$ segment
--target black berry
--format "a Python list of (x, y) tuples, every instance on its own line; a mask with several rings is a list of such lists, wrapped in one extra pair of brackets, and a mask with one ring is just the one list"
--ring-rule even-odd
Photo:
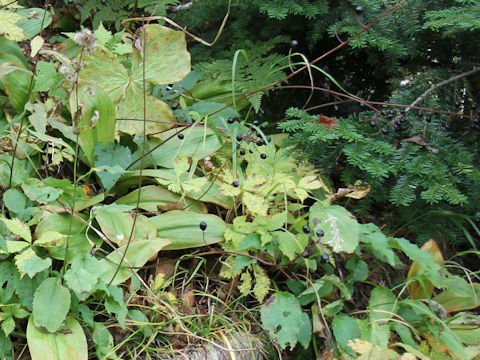
[(451, 125), (450, 122), (446, 122), (445, 125), (445, 129), (450, 130), (451, 129)]
[(267, 157), (267, 155), (263, 153), (259, 156), (263, 159), (266, 159)]
[(238, 141), (242, 141), (243, 137), (241, 134), (237, 134), (236, 136), (236, 140)]
[(322, 261), (327, 262), (329, 261), (329, 255), (327, 253), (323, 253), (322, 256)]
[(372, 89), (369, 91), (371, 95), (375, 94), (376, 90), (374, 89)]
[(309, 225), (304, 225), (302, 228), (302, 229), (305, 234), (309, 234), (310, 233), (310, 229)]
[(260, 139), (257, 143), (258, 146), (262, 146), (266, 144), (265, 143), (263, 139)]
[(184, 139), (184, 134), (180, 133), (179, 135), (178, 133), (178, 137), (180, 140)]
[(267, 125), (265, 124), (263, 124), (259, 127), (263, 130), (266, 129)]
[(227, 121), (229, 124), (233, 124), (235, 121), (236, 120), (232, 117), (229, 117), (227, 120)]
[(259, 124), (259, 120), (255, 120), (251, 123), (255, 126), (258, 126)]
[(305, 250), (302, 255), (304, 258), (308, 258), (311, 254), (308, 250)]
[(103, 5), (106, 5), (106, 0), (101, 0), (101, 4)]
[(382, 116), (386, 116), (387, 114), (386, 110), (381, 110), (381, 114)]
[(236, 149), (238, 149), (240, 146), (241, 145), (237, 143), (236, 145)]
[(472, 103), (471, 106), (472, 109), (476, 109), (477, 108), (477, 104), (476, 103)]
[(399, 120), (400, 124), (402, 124), (407, 120), (403, 117), (400, 117)]
[(382, 133), (386, 135), (387, 133), (388, 135), (388, 131), (389, 132), (387, 128), (383, 128), (382, 131)]
[(232, 183), (233, 188), (234, 187), (238, 187), (239, 185), (238, 181), (236, 180), (235, 179)]
[(200, 222), (199, 226), (202, 231), (205, 231), (207, 227), (207, 223), (203, 221), (201, 222)]
[(291, 42), (291, 46), (294, 47), (298, 45), (298, 41), (296, 40), (292, 40)]
[(457, 101), (454, 103), (455, 107), (459, 107), (460, 105), (461, 104)]
[(425, 121), (429, 123), (431, 122), (432, 118), (430, 115), (428, 115), (425, 117)]
[(319, 237), (323, 237), (324, 235), (324, 231), (320, 229), (318, 231), (317, 229), (316, 235)]
[(360, 5), (355, 8), (357, 9), (355, 9), (357, 14), (361, 14), (362, 13), (364, 9), (363, 6)]
[(70, 4), (73, 4), (73, 0), (68, 0), (69, 5)]
[(244, 149), (241, 149), (239, 153), (239, 154), (243, 156), (244, 154), (245, 156), (245, 152), (246, 153)]
[(374, 127), (378, 124), (377, 123), (375, 120), (371, 120), (373, 121), (370, 121), (370, 125), (373, 127)]
[(267, 142), (271, 142), (271, 140), (272, 140), (270, 136), (269, 136), (266, 138)]
[(418, 111), (418, 116), (421, 117), (423, 116), (423, 111), (419, 110), (421, 111)]
[(178, 109), (179, 105), (179, 104), (180, 103), (176, 102), (172, 104), (171, 109), (174, 110)]

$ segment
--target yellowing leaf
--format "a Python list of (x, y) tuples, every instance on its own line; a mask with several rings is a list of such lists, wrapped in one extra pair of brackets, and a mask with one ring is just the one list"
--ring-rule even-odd
[(42, 46), (44, 42), (44, 40), (41, 36), (37, 35), (31, 41), (31, 57), (34, 57), (38, 53)]
[(173, 166), (175, 173), (179, 176), (184, 173), (188, 171), (190, 167), (187, 156), (185, 154), (181, 154), (183, 155), (178, 156), (174, 159)]
[(0, 10), (0, 33), (3, 33), (6, 38), (10, 40), (18, 42), (23, 40), (25, 37), (25, 35), (22, 28), (16, 25), (18, 21), (24, 18), (24, 17), (18, 14), (5, 10)]
[(324, 185), (322, 181), (315, 175), (311, 175), (309, 176), (303, 177), (300, 181), (298, 185), (298, 187), (305, 189), (311, 190), (320, 188)]
[(0, 219), (6, 226), (8, 230), (14, 234), (19, 236), (23, 239), (31, 243), (32, 240), (30, 230), (28, 226), (19, 219), (18, 218), (10, 219), (0, 218)]
[(249, 211), (254, 215), (262, 215), (266, 216), (268, 211), (268, 200), (263, 197), (255, 195), (249, 192), (244, 192), (242, 198), (243, 202)]
[(35, 246), (40, 246), (46, 248), (54, 247), (63, 245), (67, 236), (63, 234), (59, 233), (55, 231), (47, 231), (43, 233), (40, 236), (34, 243)]
[(248, 294), (252, 287), (252, 278), (249, 272), (247, 271), (243, 273), (242, 274), (240, 278), (241, 283), (238, 287), (238, 291), (239, 290), (241, 294)]
[(270, 289), (271, 282), (264, 269), (256, 264), (253, 266), (255, 278), (255, 284), (253, 290), (255, 296), (260, 303), (262, 303), (268, 293)]
[(351, 192), (345, 195), (345, 197), (356, 199), (361, 199), (367, 196), (371, 189), (371, 186), (369, 185), (365, 187), (354, 187)]
[(48, 257), (44, 259), (40, 258), (30, 247), (21, 253), (15, 256), (15, 264), (18, 269), (20, 273), (21, 279), (27, 273), (31, 279), (38, 273), (50, 267), (52, 262), (51, 258)]
[[(409, 295), (411, 299), (429, 299), (433, 292), (434, 286), (431, 281), (425, 279), (421, 285), (419, 281), (413, 281), (409, 282), (408, 287)], [(438, 265), (443, 266), (443, 262), (444, 263), (442, 254), (437, 242), (431, 238), (429, 241), (424, 244), (421, 248), (421, 250), (430, 253), (433, 257), (435, 261)], [(407, 278), (409, 280), (417, 275), (423, 268), (421, 264), (416, 261), (414, 261), (410, 267)]]

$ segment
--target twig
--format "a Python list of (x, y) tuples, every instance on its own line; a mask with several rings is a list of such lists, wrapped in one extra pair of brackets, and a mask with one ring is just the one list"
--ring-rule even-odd
[(411, 110), (409, 109), (414, 106), (420, 102), (433, 91), (443, 86), (455, 81), (471, 75), (479, 71), (480, 71), (480, 66), (479, 68), (475, 68), (469, 71), (455, 76), (449, 79), (443, 81), (434, 85), (426, 91), (407, 107), (406, 111), (407, 111)]

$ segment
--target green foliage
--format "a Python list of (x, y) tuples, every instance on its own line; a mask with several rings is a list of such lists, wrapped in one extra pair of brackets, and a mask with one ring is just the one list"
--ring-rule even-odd
[[(442, 221), (450, 221), (475, 244), (464, 224), (477, 229), (468, 215), (428, 210), (433, 206), (467, 208), (470, 214), (477, 212), (478, 169), (475, 138), (457, 118), (447, 119), (454, 129), (444, 129), (445, 114), (437, 111), (431, 120), (414, 110), (384, 113), (365, 107), (354, 114), (342, 111), (328, 124), (292, 99), (265, 97), (265, 86), (281, 81), (287, 72), (305, 64), (306, 57), (295, 53), (285, 57), (290, 37), (306, 32), (314, 34), (310, 50), (322, 39), (353, 35), (385, 10), (382, 2), (362, 0), (363, 12), (348, 2), (309, 1), (233, 2), (230, 26), (221, 37), (229, 40), (210, 51), (191, 48), (200, 61), (192, 73), (184, 34), (151, 22), (133, 33), (112, 33), (106, 27), (131, 14), (152, 11), (153, 1), (94, 3), (90, 0), (77, 2), (69, 8), (82, 5), (80, 22), (98, 24), (97, 30), (65, 34), (70, 38), (52, 51), (40, 37), (30, 44), (32, 51), (51, 60), (36, 62), (34, 81), (30, 65), (18, 45), (1, 37), (5, 50), (0, 57), (0, 145), (0, 187), (3, 205), (0, 221), (0, 356), (9, 358), (25, 336), (32, 358), (114, 358), (145, 351), (145, 357), (157, 358), (193, 338), (220, 342), (231, 350), (239, 324), (256, 316), (274, 345), (291, 357), (317, 358), (326, 352), (337, 358), (386, 359), (414, 356), (475, 358), (479, 351), (478, 316), (464, 311), (479, 307), (480, 291), (475, 274), (444, 261), (438, 245), (421, 248), (410, 240), (385, 235), (376, 224), (354, 217), (382, 204), (382, 220), (397, 214), (384, 204), (417, 206), (435, 219), (424, 226), (423, 232)], [(475, 99), (476, 84), (466, 77), (444, 84), (444, 92), (429, 88), (451, 75), (441, 54), (430, 60), (441, 65), (434, 69), (420, 62), (397, 69), (395, 65), (422, 52), (409, 44), (413, 35), (422, 40), (434, 30), (448, 29), (447, 37), (437, 36), (435, 41), (448, 41), (474, 25), (452, 25), (461, 5), (474, 9), (472, 1), (449, 2), (441, 5), (410, 2), (358, 39), (323, 68), (311, 67), (355, 101), (365, 94), (366, 84), (357, 81), (352, 57), (367, 54), (358, 67), (372, 66), (388, 59), (381, 68), (411, 82), (380, 90), (394, 104), (410, 104), (416, 101), (436, 111), (460, 95), (463, 112)], [(174, 9), (186, 25), (195, 8), (194, 19), (209, 31), (205, 16), (215, 25), (227, 2), (209, 0)], [(280, 128), (292, 134), (287, 142), (283, 134), (266, 134), (266, 124), (276, 119), (269, 111), (283, 102), (290, 108)], [(454, 61), (462, 72), (469, 69), (461, 51)], [(129, 333), (120, 343), (111, 326)], [(349, 186), (336, 192), (330, 189), (341, 182)], [(258, 347), (249, 337), (242, 347)], [(211, 302), (222, 305), (212, 313)], [(269, 17), (263, 33), (257, 31)], [(303, 80), (316, 82), (317, 74)], [(410, 210), (405, 219), (419, 215)], [(202, 255), (191, 249), (205, 247)], [(170, 2), (160, 2), (159, 12)], [(474, 126), (475, 106), (470, 107)], [(113, 18), (105, 9), (117, 11)]]

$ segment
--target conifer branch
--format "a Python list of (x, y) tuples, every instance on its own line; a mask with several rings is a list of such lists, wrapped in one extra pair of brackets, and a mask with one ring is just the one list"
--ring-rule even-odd
[(405, 111), (409, 111), (411, 107), (415, 106), (417, 104), (422, 101), (427, 96), (432, 92), (441, 87), (458, 80), (471, 75), (479, 71), (480, 71), (480, 68), (475, 68), (467, 72), (460, 74), (436, 84), (431, 87), (420, 96), (413, 102), (410, 105)]

